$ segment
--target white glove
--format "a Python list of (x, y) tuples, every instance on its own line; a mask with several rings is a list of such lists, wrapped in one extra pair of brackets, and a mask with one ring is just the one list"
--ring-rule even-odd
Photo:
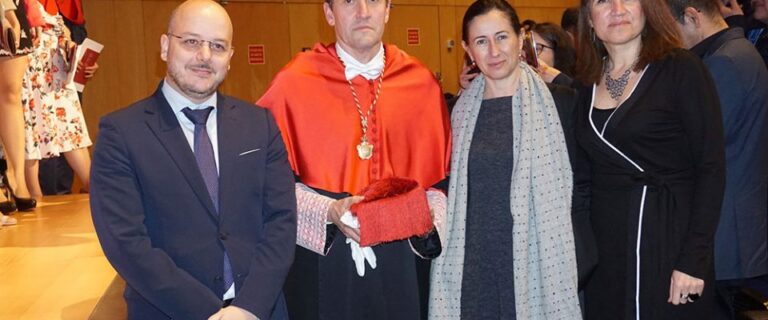
[[(366, 260), (373, 270), (377, 265), (376, 257), (373, 251), (370, 247), (360, 247), (357, 242), (347, 237), (346, 243), (350, 245), (352, 259), (354, 260), (357, 273), (360, 277), (363, 277), (365, 273), (365, 262)], [(359, 228), (359, 222), (357, 217), (353, 216), (349, 210), (341, 216), (341, 222), (352, 228)]]

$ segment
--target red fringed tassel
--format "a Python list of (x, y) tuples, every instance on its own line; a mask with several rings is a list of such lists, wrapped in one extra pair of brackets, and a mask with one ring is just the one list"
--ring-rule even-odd
[(360, 245), (365, 246), (405, 239), (417, 235), (424, 235), (431, 231), (433, 226), (425, 190), (414, 180), (399, 178), (388, 178), (371, 183), (362, 193), (365, 199), (351, 207), (351, 211), (357, 216), (360, 224)]

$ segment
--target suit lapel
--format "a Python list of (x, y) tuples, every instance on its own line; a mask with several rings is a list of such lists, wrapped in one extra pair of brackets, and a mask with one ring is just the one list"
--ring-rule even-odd
[(236, 108), (231, 99), (227, 99), (223, 94), (219, 93), (218, 96), (217, 106), (218, 110), (217, 119), (219, 166), (220, 177), (219, 182), (219, 204), (220, 212), (229, 212), (225, 209), (229, 208), (231, 196), (237, 193), (233, 188), (237, 188), (237, 169), (235, 166), (239, 150), (238, 147), (241, 140), (237, 138), (243, 133), (238, 131), (239, 126), (237, 125)]
[(147, 125), (167, 151), (176, 165), (180, 170), (198, 198), (206, 209), (214, 218), (219, 218), (216, 212), (204, 181), (200, 172), (193, 152), (183, 133), (179, 123), (171, 108), (159, 87), (153, 96), (153, 104), (147, 107), (146, 112), (150, 115), (146, 122)]

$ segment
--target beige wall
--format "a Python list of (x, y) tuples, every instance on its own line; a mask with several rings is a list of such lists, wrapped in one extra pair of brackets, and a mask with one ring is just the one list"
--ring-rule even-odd
[[(169, 13), (181, 1), (169, 0), (83, 0), (89, 37), (106, 45), (99, 60), (100, 69), (94, 79), (88, 83), (85, 92), (84, 110), (92, 137), (96, 136), (99, 117), (109, 112), (119, 109), (152, 93), (164, 75), (165, 66), (159, 57), (159, 37), (165, 31)], [(268, 0), (230, 0), (224, 5), (233, 20), (235, 52), (230, 72), (221, 89), (226, 93), (250, 101), (256, 101), (266, 89), (272, 78), (295, 54), (319, 41), (327, 43), (334, 40), (333, 30), (324, 22), (321, 1), (293, 0), (280, 1)], [(393, 0), (393, 8), (384, 38), (385, 42), (395, 44), (420, 60), (439, 77), (446, 91), (455, 92), (458, 86), (457, 80), (463, 54), (460, 43), (461, 23), (464, 12), (471, 1), (465, 0)], [(548, 21), (558, 23), (564, 8), (578, 4), (578, 0), (511, 0), (521, 19), (533, 19), (539, 22)], [(262, 65), (248, 65), (247, 44), (264, 44), (266, 63)], [(420, 28), (421, 42), (419, 46), (408, 46), (406, 33), (408, 28)], [(455, 45), (452, 50), (446, 46), (451, 39)]]

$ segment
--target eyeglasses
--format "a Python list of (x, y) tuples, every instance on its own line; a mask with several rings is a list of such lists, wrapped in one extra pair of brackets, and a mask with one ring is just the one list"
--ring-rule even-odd
[(543, 48), (547, 48), (554, 51), (554, 48), (549, 46), (538, 43), (535, 46), (536, 52), (538, 57), (542, 53)]
[(167, 33), (167, 35), (181, 40), (181, 44), (187, 51), (195, 52), (201, 48), (207, 42), (208, 46), (212, 53), (217, 54), (223, 54), (228, 52), (234, 48), (228, 44), (222, 42), (216, 41), (212, 41), (199, 39), (191, 37), (184, 37), (176, 35), (171, 33)]

